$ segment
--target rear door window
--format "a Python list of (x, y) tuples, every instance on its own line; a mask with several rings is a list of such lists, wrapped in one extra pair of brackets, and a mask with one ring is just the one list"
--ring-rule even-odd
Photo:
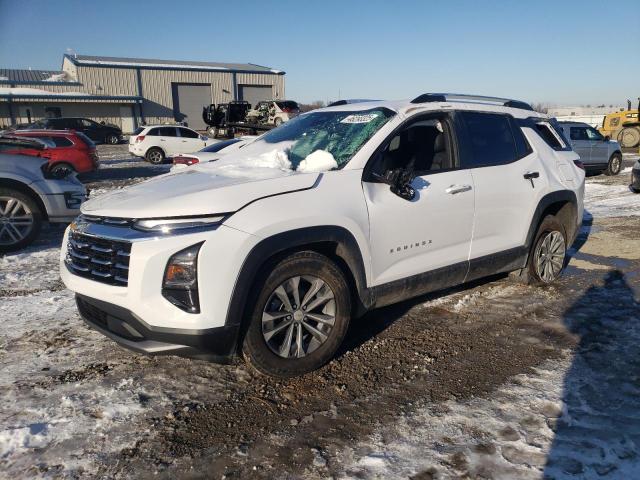
[(174, 137), (178, 136), (176, 132), (176, 128), (174, 127), (161, 127), (157, 129), (158, 131), (157, 135), (159, 136), (168, 137)]
[(475, 112), (459, 112), (466, 131), (466, 151), (462, 163), (462, 168), (484, 167), (511, 163), (520, 157), (514, 136), (509, 115)]
[(570, 126), (570, 136), (571, 140), (584, 140), (586, 141), (590, 140), (586, 127), (577, 126), (577, 127), (572, 126), (571, 128)]
[(199, 134), (196, 132), (192, 130), (185, 128), (178, 128), (181, 137), (188, 138), (199, 138)]

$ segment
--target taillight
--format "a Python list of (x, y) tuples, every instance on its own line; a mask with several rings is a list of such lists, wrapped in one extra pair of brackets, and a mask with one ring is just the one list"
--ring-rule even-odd
[(574, 164), (579, 168), (583, 170), (585, 170), (584, 163), (579, 160), (574, 160)]
[(181, 164), (189, 166), (194, 164), (199, 163), (199, 159), (195, 157), (181, 156), (175, 156), (173, 160), (173, 165)]
[(283, 107), (285, 108), (282, 108), (282, 111), (285, 113), (291, 113), (291, 109), (287, 107)]
[(136, 137), (135, 142), (138, 143), (143, 141), (145, 137), (145, 135), (140, 135)]

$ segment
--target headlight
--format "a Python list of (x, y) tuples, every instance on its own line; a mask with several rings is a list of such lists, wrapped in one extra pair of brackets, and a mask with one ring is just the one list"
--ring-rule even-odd
[(224, 220), (225, 216), (209, 216), (205, 217), (191, 217), (168, 219), (146, 219), (138, 220), (134, 223), (133, 228), (149, 232), (168, 233), (185, 230), (209, 228), (217, 226)]
[(202, 245), (202, 242), (182, 250), (170, 257), (165, 270), (162, 289), (162, 295), (173, 304), (185, 311), (191, 313), (200, 313), (197, 277), (197, 262), (199, 250)]

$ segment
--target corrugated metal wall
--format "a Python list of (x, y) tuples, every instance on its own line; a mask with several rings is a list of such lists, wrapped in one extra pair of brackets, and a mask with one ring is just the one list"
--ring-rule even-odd
[(132, 96), (137, 95), (137, 82), (136, 71), (131, 69), (100, 67), (93, 67), (77, 66), (78, 81), (83, 84), (82, 89), (84, 92), (97, 95), (109, 95)]
[(151, 70), (143, 69), (141, 72), (142, 94), (145, 100), (143, 106), (145, 119), (148, 124), (157, 123), (162, 123), (174, 120), (173, 108), (172, 83), (183, 83), (206, 84), (211, 85), (211, 103), (227, 102), (233, 99), (233, 77), (231, 73), (221, 72), (177, 71), (169, 70)]
[(247, 73), (237, 73), (237, 85), (272, 85), (272, 99), (286, 99), (285, 92), (285, 88), (284, 75), (263, 74)]
[[(234, 90), (233, 73), (228, 72), (150, 69), (140, 69), (140, 77), (144, 99), (143, 108), (146, 124), (174, 122), (172, 83), (183, 83), (206, 84), (211, 85), (211, 103), (224, 103), (234, 99)], [(137, 69), (131, 68), (99, 67), (74, 65), (65, 58), (62, 68), (73, 74), (82, 85), (59, 85), (37, 84), (28, 87), (60, 93), (69, 92), (80, 92), (98, 95), (139, 96)], [(108, 104), (106, 109), (99, 108), (97, 103), (88, 103), (86, 108), (71, 106), (76, 104), (61, 104), (53, 100), (47, 104), (63, 107), (63, 116), (85, 116), (98, 121), (121, 124), (118, 108)], [(252, 73), (236, 73), (236, 85), (272, 85), (272, 99), (286, 99), (284, 75)], [(6, 106), (1, 112), (6, 112), (0, 116), (0, 123), (9, 123)]]

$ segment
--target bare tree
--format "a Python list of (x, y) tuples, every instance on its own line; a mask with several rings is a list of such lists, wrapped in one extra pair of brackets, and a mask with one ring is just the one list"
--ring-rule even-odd
[(547, 114), (549, 109), (548, 104), (537, 102), (539, 103), (532, 103), (531, 105), (534, 111), (545, 114)]
[(306, 112), (320, 108), (322, 108), (325, 106), (325, 102), (321, 100), (317, 100), (308, 104), (298, 103), (301, 112)]

